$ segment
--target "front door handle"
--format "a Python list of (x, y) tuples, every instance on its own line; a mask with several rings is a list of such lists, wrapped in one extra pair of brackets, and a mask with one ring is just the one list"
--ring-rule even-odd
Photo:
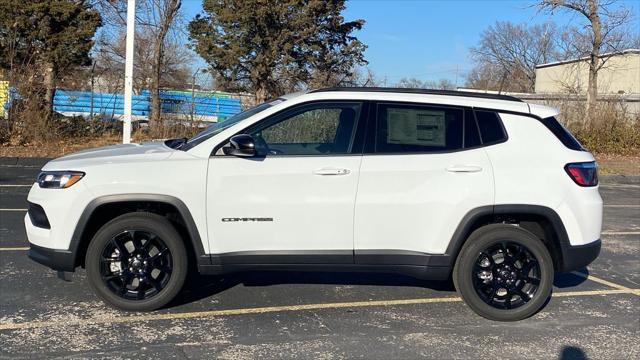
[(350, 169), (338, 168), (320, 168), (322, 169), (315, 170), (313, 173), (316, 175), (326, 176), (337, 175), (346, 175), (350, 173)]
[(446, 171), (450, 172), (469, 173), (474, 172), (478, 172), (482, 171), (482, 167), (474, 165), (454, 165), (449, 167), (448, 168), (447, 166)]

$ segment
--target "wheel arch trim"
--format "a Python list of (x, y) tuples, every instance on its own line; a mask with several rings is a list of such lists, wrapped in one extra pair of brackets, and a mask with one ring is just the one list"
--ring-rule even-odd
[(567, 271), (564, 268), (564, 261), (571, 246), (567, 232), (563, 223), (557, 212), (548, 207), (539, 205), (519, 204), (501, 204), (499, 205), (492, 205), (475, 208), (469, 211), (462, 219), (454, 232), (445, 252), (451, 259), (454, 262), (466, 240), (471, 233), (473, 226), (484, 217), (495, 218), (495, 216), (515, 214), (520, 215), (532, 215), (542, 217), (550, 223), (557, 238), (549, 240), (555, 243), (560, 251), (560, 259), (557, 259), (561, 271)]
[(194, 221), (190, 211), (184, 202), (177, 198), (169, 195), (137, 193), (125, 194), (107, 195), (95, 198), (84, 209), (75, 227), (69, 246), (69, 251), (74, 255), (74, 264), (79, 264), (78, 251), (83, 240), (88, 223), (95, 211), (102, 206), (110, 204), (138, 202), (148, 202), (165, 204), (173, 206), (177, 210), (184, 221), (187, 232), (189, 236), (189, 240), (194, 250), (198, 265), (210, 265), (210, 255), (205, 253), (203, 245), (198, 228)]

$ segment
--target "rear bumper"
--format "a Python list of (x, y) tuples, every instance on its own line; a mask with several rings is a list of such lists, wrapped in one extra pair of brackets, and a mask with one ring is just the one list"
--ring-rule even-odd
[(54, 270), (72, 272), (75, 270), (75, 257), (73, 252), (67, 250), (51, 249), (31, 244), (28, 253), (29, 258), (36, 262), (46, 266)]
[(561, 272), (568, 272), (580, 269), (585, 267), (594, 261), (599, 255), (601, 248), (601, 239), (584, 245), (574, 246), (562, 246), (563, 257), (562, 266), (559, 270)]

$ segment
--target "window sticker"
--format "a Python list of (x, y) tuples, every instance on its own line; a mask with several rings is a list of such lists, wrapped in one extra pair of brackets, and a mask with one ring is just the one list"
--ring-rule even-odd
[(430, 146), (445, 146), (445, 136), (446, 132), (445, 125), (445, 111), (414, 109), (387, 108), (387, 130), (388, 128), (387, 142), (391, 144), (400, 144)]

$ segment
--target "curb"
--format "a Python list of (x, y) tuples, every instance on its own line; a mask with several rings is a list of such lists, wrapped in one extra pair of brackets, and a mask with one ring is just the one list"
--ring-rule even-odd
[(40, 167), (44, 166), (47, 162), (51, 160), (51, 158), (29, 157), (0, 157), (0, 166), (12, 166), (35, 167)]

